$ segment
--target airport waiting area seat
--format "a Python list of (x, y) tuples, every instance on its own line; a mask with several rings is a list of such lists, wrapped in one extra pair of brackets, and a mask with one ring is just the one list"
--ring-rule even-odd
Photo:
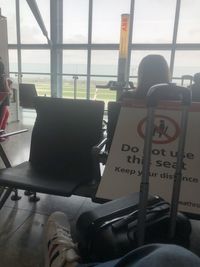
[(22, 108), (33, 109), (35, 108), (35, 97), (37, 97), (37, 93), (36, 89), (35, 84), (21, 83), (19, 85), (19, 101), (20, 105)]
[(75, 194), (92, 198), (95, 195), (100, 178), (100, 172), (97, 168), (97, 161), (91, 153), (93, 147), (101, 140), (102, 134), (102, 125), (104, 109), (104, 102), (100, 101), (80, 100), (64, 99), (60, 98), (36, 97), (35, 104), (37, 115), (32, 134), (29, 161), (23, 163), (17, 166), (0, 170), (0, 185), (7, 188), (0, 200), (0, 208), (2, 208), (5, 202), (14, 188), (24, 190), (68, 197)]

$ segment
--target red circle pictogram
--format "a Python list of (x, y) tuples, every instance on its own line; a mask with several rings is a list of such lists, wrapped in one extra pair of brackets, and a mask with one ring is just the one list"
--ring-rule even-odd
[[(170, 135), (169, 135), (165, 132), (163, 130), (161, 131), (158, 126), (155, 125), (154, 128), (157, 132), (159, 134), (163, 136), (165, 138), (163, 139), (157, 139), (155, 140), (153, 136), (152, 141), (152, 143), (157, 144), (166, 144), (174, 141), (178, 137), (180, 133), (180, 129), (179, 126), (176, 121), (169, 117), (162, 115), (155, 115), (155, 118), (164, 120), (166, 122), (172, 127), (173, 127), (173, 133)], [(145, 138), (144, 129), (144, 124), (146, 123), (147, 117), (143, 118), (138, 124), (137, 129), (137, 131), (140, 137), (144, 139)]]

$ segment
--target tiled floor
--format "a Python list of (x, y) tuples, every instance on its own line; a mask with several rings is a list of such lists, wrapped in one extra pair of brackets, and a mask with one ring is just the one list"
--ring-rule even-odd
[[(60, 210), (68, 214), (72, 226), (72, 230), (74, 234), (75, 223), (79, 215), (84, 211), (90, 209), (97, 204), (92, 203), (90, 199), (74, 196), (68, 198), (52, 196), (39, 193), (40, 201), (36, 203), (29, 202), (28, 197), (23, 195), (23, 191), (19, 191), (22, 198), (20, 201), (14, 202), (9, 199), (3, 208), (0, 212), (0, 267), (44, 267), (44, 226), (48, 216), (50, 214), (54, 211)], [(35, 116), (35, 112), (26, 112), (24, 114), (22, 124), (18, 123), (11, 123), (7, 129), (20, 129), (25, 127), (29, 128), (29, 132), (9, 138), (9, 140), (2, 144), (13, 166), (28, 159), (29, 155), (29, 149), (31, 137), (31, 131)], [(200, 255), (200, 221), (192, 221), (193, 230), (191, 238), (191, 250)], [(0, 167), (3, 167), (3, 163), (0, 161)]]

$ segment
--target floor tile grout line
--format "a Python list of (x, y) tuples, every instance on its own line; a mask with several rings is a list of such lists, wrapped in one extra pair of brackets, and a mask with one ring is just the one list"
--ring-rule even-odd
[(24, 222), (20, 224), (14, 231), (9, 234), (5, 241), (4, 244), (0, 245), (0, 247), (4, 246), (5, 244), (5, 242), (6, 242), (20, 229), (28, 220), (31, 216), (33, 216), (34, 213), (30, 213), (32, 214), (29, 214), (27, 218), (23, 221)]

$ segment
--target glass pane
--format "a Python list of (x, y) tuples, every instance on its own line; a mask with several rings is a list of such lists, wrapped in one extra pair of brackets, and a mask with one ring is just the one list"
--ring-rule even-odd
[(22, 79), (22, 83), (31, 83), (35, 84), (38, 96), (49, 96), (51, 95), (50, 90), (50, 76), (48, 75), (35, 75), (23, 74)]
[(200, 1), (198, 0), (192, 0), (194, 1), (188, 0), (182, 0), (181, 3), (180, 15), (178, 32), (177, 41), (177, 42), (188, 43), (200, 43), (200, 17), (199, 13), (200, 7)]
[(93, 19), (92, 42), (95, 43), (119, 43), (120, 37), (120, 33), (121, 15), (124, 13), (130, 13), (130, 0), (108, 0), (110, 1), (104, 0), (94, 0), (93, 3)]
[(91, 64), (91, 74), (106, 75), (117, 75), (118, 63), (118, 59), (119, 51), (110, 51), (102, 50), (104, 51), (98, 50), (94, 50), (92, 51)]
[(103, 78), (96, 77), (92, 77), (90, 85), (90, 99), (95, 100), (103, 100), (105, 103), (105, 109), (107, 109), (107, 105), (109, 101), (116, 101), (116, 91), (112, 91), (108, 89), (100, 89), (96, 88), (96, 85), (103, 85), (107, 84), (110, 80), (115, 80), (116, 82), (116, 78), (110, 77), (101, 77)]
[(18, 67), (17, 62), (18, 62), (17, 55), (17, 50), (9, 50), (9, 71), (12, 72), (16, 72), (18, 71)]
[(72, 1), (66, 0), (64, 1), (63, 2), (63, 42), (66, 43), (87, 43), (88, 37), (88, 19), (89, 1), (87, 0), (74, 0)]
[(85, 50), (64, 50), (63, 53), (63, 73), (70, 74), (86, 74), (87, 72), (87, 51)]
[[(50, 71), (50, 51), (46, 50), (22, 50), (22, 72), (34, 72), (39, 73), (37, 72), (45, 73), (49, 73)], [(39, 59), (39, 64), (38, 62)]]
[(132, 38), (133, 43), (168, 43), (172, 42), (173, 31), (175, 11), (176, 4), (176, 0), (165, 0), (161, 1), (155, 0), (137, 0), (135, 3), (134, 26), (133, 27), (133, 40)]
[[(21, 42), (24, 43), (47, 43), (46, 37), (43, 34), (29, 6), (26, 1), (27, 0), (20, 0), (20, 16), (21, 36)], [(40, 12), (44, 22), (46, 28), (49, 34), (50, 7), (49, 4), (49, 0), (44, 0), (42, 1), (37, 1)]]
[(177, 51), (175, 55), (174, 72), (174, 77), (180, 77), (183, 75), (193, 75), (198, 72), (200, 72), (200, 65), (199, 61), (200, 55), (200, 51)]
[(74, 76), (72, 77), (63, 77), (63, 98), (81, 99), (86, 99), (86, 78), (84, 77), (78, 77), (78, 78)]
[(16, 31), (16, 19), (15, 4), (15, 0), (2, 0), (0, 1), (0, 5), (1, 11), (3, 16), (7, 17), (7, 21), (8, 35), (8, 43), (15, 43), (17, 42)]
[[(169, 51), (132, 51), (131, 62), (130, 72), (130, 76), (137, 76), (138, 74), (138, 68), (139, 64), (144, 57), (151, 54), (158, 54), (163, 56), (166, 60), (169, 66), (170, 62), (170, 56), (171, 52)], [(136, 84), (133, 85), (137, 86)]]

